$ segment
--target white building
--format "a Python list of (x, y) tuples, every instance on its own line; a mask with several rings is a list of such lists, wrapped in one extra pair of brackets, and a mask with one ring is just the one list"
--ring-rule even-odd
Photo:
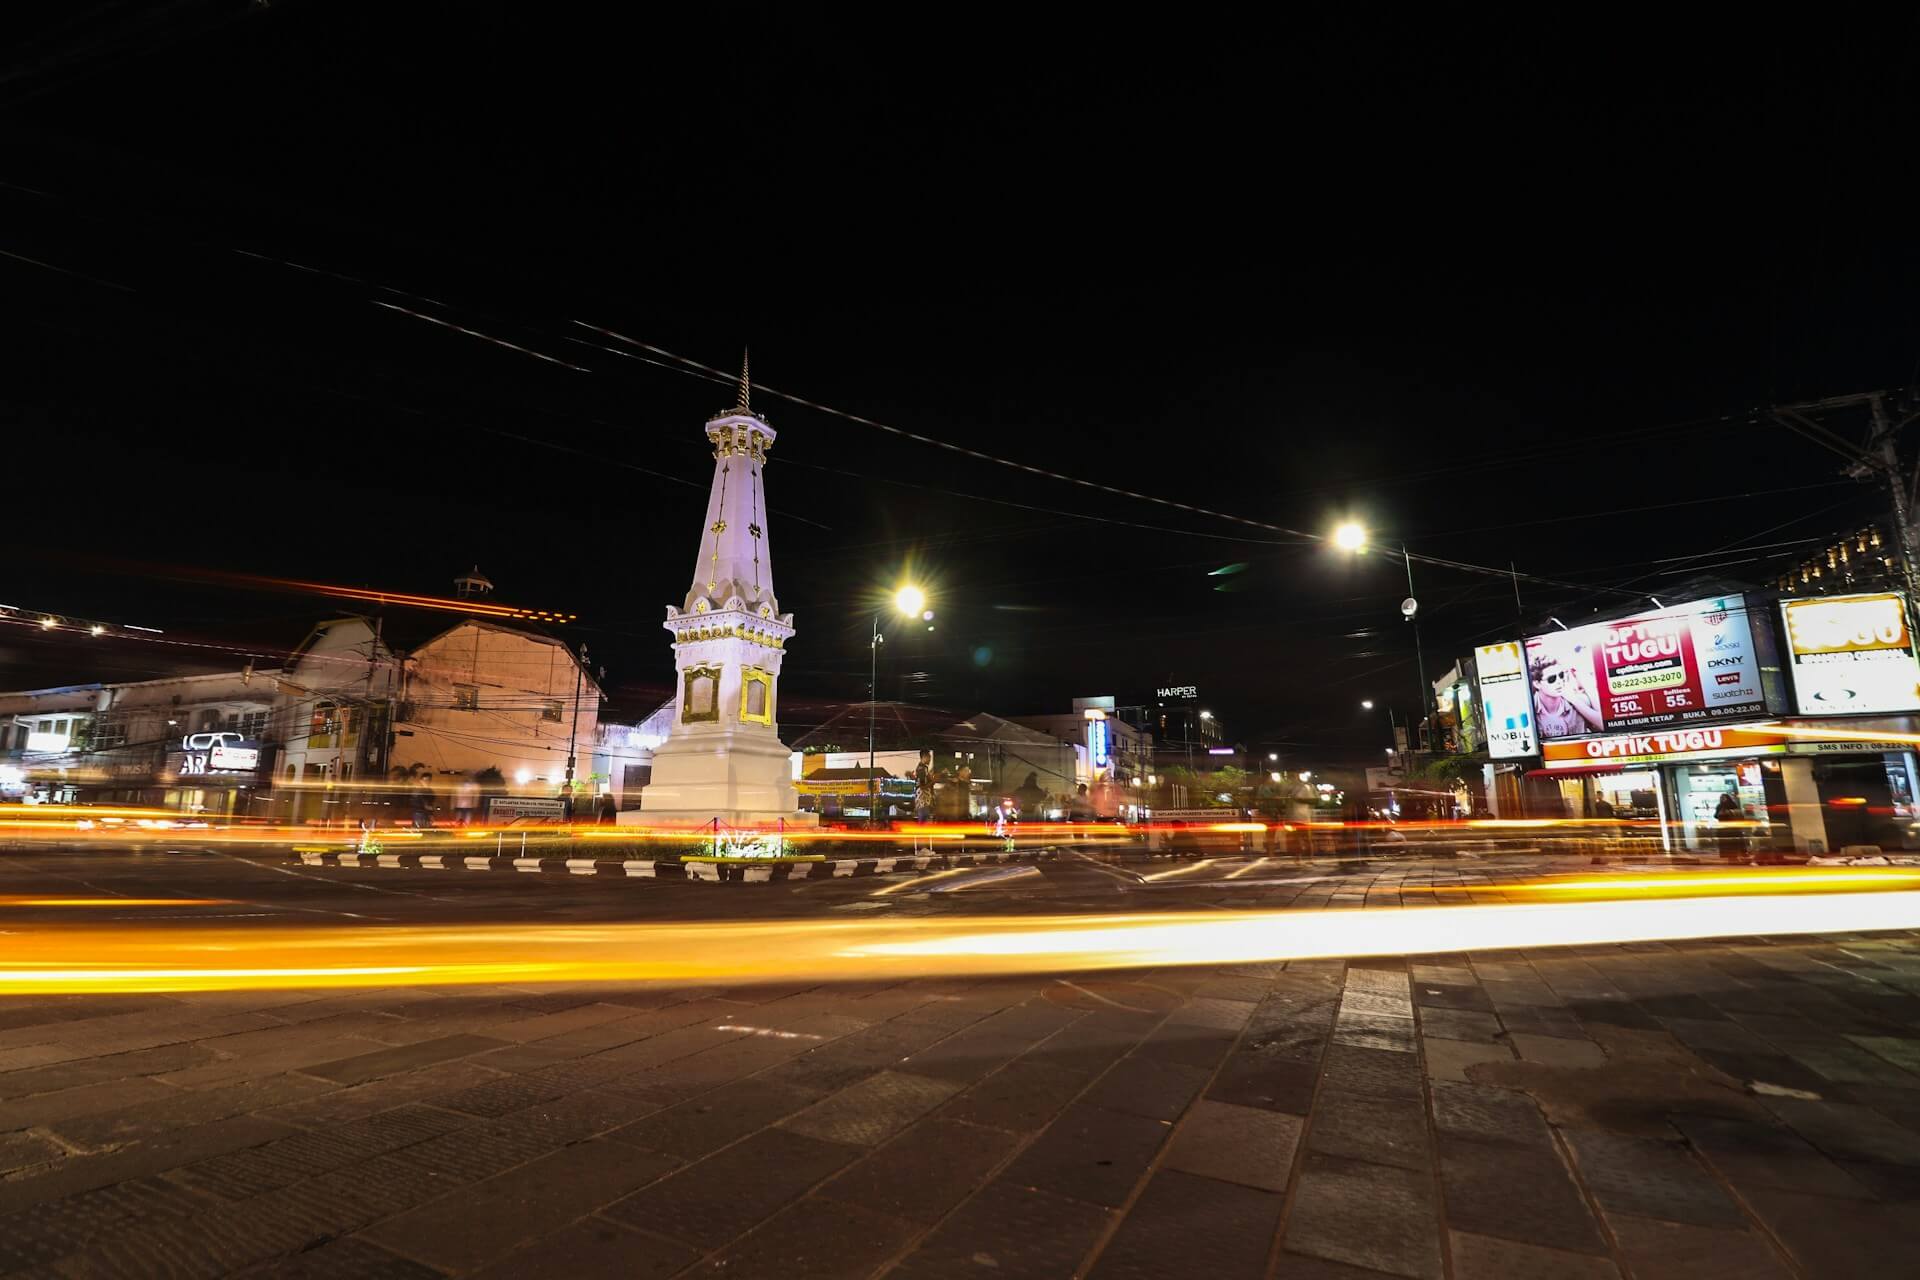
[(290, 817), (304, 821), (327, 817), (327, 806), (402, 775), (427, 775), (441, 809), (451, 808), (453, 789), (473, 775), (496, 769), (503, 779), (497, 791), (519, 797), (560, 797), (568, 775), (569, 743), (573, 743), (575, 793), (589, 798), (611, 789), (610, 769), (595, 770), (601, 688), (562, 640), (502, 619), (465, 617), (401, 649), (390, 624), (350, 616), (318, 625), (280, 676), (282, 716), (290, 727), (278, 772), (281, 785), (296, 796)]

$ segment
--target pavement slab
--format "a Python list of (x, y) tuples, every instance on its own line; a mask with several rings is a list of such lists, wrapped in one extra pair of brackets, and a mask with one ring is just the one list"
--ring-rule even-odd
[(1114, 1217), (1110, 1210), (1005, 1181), (989, 1184), (930, 1234), (888, 1276), (890, 1280), (974, 1280), (989, 1276), (1002, 1280), (1052, 1280), (1075, 1275)]
[(1088, 1275), (1094, 1280), (1153, 1280), (1176, 1275), (1204, 1276), (1221, 1280), (1259, 1280), (1264, 1275), (1273, 1236), (1282, 1212), (1283, 1198), (1277, 1193), (1240, 1185), (1227, 1185), (1169, 1167), (1155, 1173)]
[(1416, 1280), (1439, 1280), (1443, 1269), (1438, 1206), (1434, 1203), (1431, 1178), (1407, 1170), (1318, 1156), (1309, 1159), (1301, 1174), (1282, 1240), (1288, 1251)]

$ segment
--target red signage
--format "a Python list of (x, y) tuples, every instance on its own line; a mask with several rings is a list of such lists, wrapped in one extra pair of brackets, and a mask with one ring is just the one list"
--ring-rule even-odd
[(1708, 722), (1749, 716), (1767, 710), (1744, 597), (1735, 596), (1688, 603), (1641, 615), (1527, 638), (1526, 655), (1539, 736), (1548, 740), (1622, 730)]
[(1588, 739), (1580, 742), (1550, 742), (1543, 746), (1543, 762), (1548, 769), (1563, 769), (1607, 763), (1644, 764), (1679, 758), (1709, 758), (1728, 755), (1766, 755), (1786, 752), (1793, 736), (1780, 730), (1736, 728), (1690, 728)]

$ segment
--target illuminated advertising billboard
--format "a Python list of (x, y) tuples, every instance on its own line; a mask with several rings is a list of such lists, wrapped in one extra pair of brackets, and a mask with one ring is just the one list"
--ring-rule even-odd
[(1920, 710), (1920, 662), (1916, 658), (1905, 603), (1899, 593), (1880, 593), (1782, 601), (1789, 660), (1797, 707), (1805, 714), (1899, 713)]
[(1538, 750), (1534, 729), (1531, 693), (1521, 644), (1517, 641), (1477, 647), (1475, 651), (1475, 664), (1480, 695), (1481, 722), (1484, 728), (1489, 756), (1494, 759), (1510, 759), (1534, 756)]
[(1722, 721), (1768, 712), (1758, 656), (1744, 596), (1732, 595), (1669, 606), (1647, 613), (1527, 638), (1524, 646), (1538, 737), (1543, 741), (1617, 731)]

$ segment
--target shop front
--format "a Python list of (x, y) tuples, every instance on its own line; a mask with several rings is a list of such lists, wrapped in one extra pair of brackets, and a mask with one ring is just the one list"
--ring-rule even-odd
[(1621, 820), (1625, 832), (1657, 833), (1663, 849), (1675, 853), (1824, 852), (1869, 844), (1893, 850), (1920, 847), (1913, 744), (1896, 739), (1876, 740), (1869, 729), (1835, 729), (1830, 722), (1784, 722), (1603, 736), (1543, 744), (1543, 767), (1532, 775), (1557, 794), (1566, 817)]

